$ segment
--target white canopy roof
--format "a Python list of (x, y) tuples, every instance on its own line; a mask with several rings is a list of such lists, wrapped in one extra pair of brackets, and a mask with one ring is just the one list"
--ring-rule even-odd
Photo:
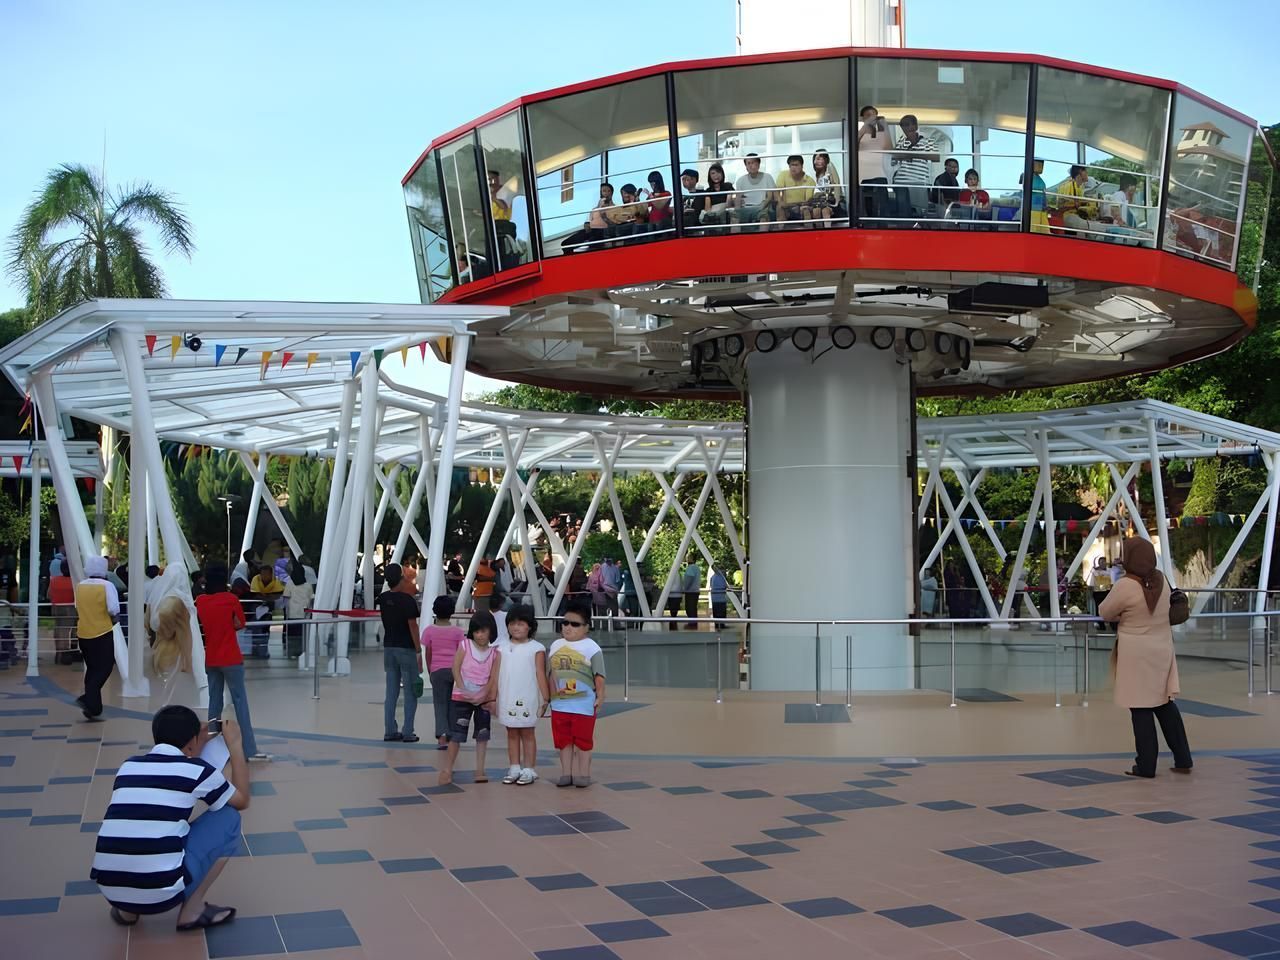
[[(49, 368), (60, 412), (128, 431), (133, 403), (124, 375), (105, 341), (114, 328), (136, 337), (151, 398), (156, 432), (161, 439), (216, 448), (295, 455), (333, 456), (344, 384), (380, 350), (380, 431), (375, 457), (379, 463), (420, 462), (422, 427), (438, 430), (444, 425), (445, 398), (414, 386), (399, 354), (444, 337), (470, 335), (468, 325), (504, 315), (504, 307), (145, 300), (90, 301), (65, 312), (0, 351), (0, 367), (19, 390), (26, 390), (32, 373)], [(944, 443), (944, 467), (1036, 467), (1036, 436), (1046, 430), (1052, 463), (1131, 462), (1150, 458), (1150, 420), (1161, 457), (1189, 458), (1280, 450), (1280, 435), (1155, 401), (1144, 401), (1021, 414), (921, 419), (917, 426), (922, 465), (925, 451)], [(502, 433), (514, 439), (527, 431), (519, 465), (554, 470), (600, 469), (602, 457), (619, 447), (614, 471), (702, 472), (723, 447), (722, 472), (744, 470), (743, 424), (520, 411), (472, 402), (463, 403), (455, 463), (462, 466), (504, 465)], [(373, 421), (357, 408), (353, 428), (357, 433)], [(192, 334), (203, 341), (197, 351), (181, 341)]]

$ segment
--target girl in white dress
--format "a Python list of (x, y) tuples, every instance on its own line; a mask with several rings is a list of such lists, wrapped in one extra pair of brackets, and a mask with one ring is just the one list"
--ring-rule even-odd
[(506, 613), (506, 628), (509, 639), (501, 648), (502, 657), (499, 664), (498, 701), (497, 719), (507, 729), (507, 742), (510, 767), (502, 783), (525, 785), (533, 783), (538, 777), (536, 770), (536, 723), (550, 701), (546, 667), (546, 650), (543, 644), (532, 639), (537, 626), (534, 610), (526, 605), (518, 605)]

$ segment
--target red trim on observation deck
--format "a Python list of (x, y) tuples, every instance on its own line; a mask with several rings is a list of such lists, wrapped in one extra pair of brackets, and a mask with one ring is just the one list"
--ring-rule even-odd
[(668, 62), (550, 89), (519, 97), (435, 138), (422, 152), (402, 179), (402, 186), (414, 175), (429, 152), (519, 107), (546, 100), (672, 72), (683, 72), (739, 66), (856, 57), (866, 59), (883, 58), (1033, 64), (1154, 87), (1182, 94), (1234, 118), (1253, 128), (1258, 124), (1254, 119), (1209, 97), (1173, 81), (1041, 55), (980, 51), (837, 47), (805, 51), (791, 51)]

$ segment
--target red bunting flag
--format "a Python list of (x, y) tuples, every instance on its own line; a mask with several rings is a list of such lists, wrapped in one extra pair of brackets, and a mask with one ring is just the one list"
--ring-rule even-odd
[(282, 353), (282, 358), (280, 368), (283, 370), (289, 361), (293, 358), (294, 354), (286, 351)]
[(144, 335), (149, 357), (153, 355), (154, 350), (157, 340), (157, 336), (150, 334)]
[(25, 394), (23, 402), (19, 411), (19, 416), (25, 414), (31, 406), (32, 403), (30, 394)]
[(12, 458), (14, 463), (15, 469), (20, 474), (25, 457), (21, 455), (14, 455)]
[(427, 350), (427, 343), (424, 341), (419, 344), (420, 355), (423, 361), (425, 361), (425, 357)]

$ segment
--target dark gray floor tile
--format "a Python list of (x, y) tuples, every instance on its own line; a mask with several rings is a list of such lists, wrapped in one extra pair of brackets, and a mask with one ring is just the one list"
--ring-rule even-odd
[(620, 960), (617, 954), (604, 945), (594, 945), (539, 951), (534, 955), (538, 960)]
[(606, 943), (613, 943), (664, 937), (670, 936), (668, 932), (649, 919), (641, 919), (591, 924), (586, 924), (587, 929)]
[(844, 818), (828, 813), (819, 813), (790, 815), (783, 818), (801, 825), (806, 825), (827, 824), (837, 822), (842, 822)]
[(248, 917), (237, 916), (234, 921), (204, 930), (207, 950), (210, 960), (222, 958), (285, 954), (285, 947), (273, 916)]
[(67, 882), (64, 889), (64, 896), (69, 897), (74, 896), (95, 895), (99, 893), (99, 888), (97, 883), (92, 880), (78, 880)]
[(277, 790), (273, 783), (265, 781), (255, 781), (250, 784), (250, 797), (277, 796)]
[(581, 873), (569, 873), (567, 874), (550, 875), (526, 878), (528, 882), (540, 891), (549, 892), (558, 890), (586, 888), (598, 886), (593, 880)]
[(48, 781), (48, 785), (90, 784), (93, 778), (90, 776), (64, 776), (52, 778)]
[(277, 915), (276, 920), (287, 951), (291, 953), (327, 949), (360, 946), (360, 942), (342, 910), (327, 910), (306, 913)]
[(43, 898), (17, 899), (0, 900), (0, 916), (10, 916), (52, 913), (58, 910), (60, 898), (56, 897)]
[(557, 816), (524, 816), (508, 818), (511, 823), (530, 836), (539, 837), (543, 836), (574, 835), (578, 833), (575, 828)]
[(1177, 702), (1180, 712), (1196, 716), (1211, 718), (1218, 718), (1252, 716), (1257, 716), (1258, 714), (1204, 702), (1186, 699), (1179, 697)]
[(707, 788), (700, 786), (681, 786), (677, 787), (670, 787), (662, 788), (664, 792), (673, 795), (686, 795), (703, 794), (712, 792)]
[(465, 792), (455, 783), (448, 784), (429, 786), (419, 788), (419, 793), (427, 797), (442, 795), (458, 794)]
[(892, 787), (897, 785), (892, 781), (879, 778), (864, 779), (844, 781), (845, 784), (862, 789), (876, 789)]
[(408, 765), (406, 766), (398, 766), (393, 769), (397, 772), (404, 774), (410, 774), (436, 772), (436, 767), (429, 765)]
[(243, 835), (252, 856), (280, 855), (305, 853), (306, 849), (299, 834), (295, 831), (284, 831)]
[(942, 801), (921, 802), (919, 806), (935, 811), (940, 811), (944, 812), (965, 809), (973, 809), (974, 805), (954, 800), (946, 800)]
[(405, 859), (391, 859), (378, 861), (384, 872), (390, 874), (443, 870), (442, 864), (435, 858), (409, 858)]
[(1009, 855), (1026, 855), (1055, 852), (1060, 849), (1039, 841), (1027, 840), (1013, 841), (991, 844), (990, 846)]
[(1161, 824), (1169, 824), (1187, 821), (1197, 819), (1194, 817), (1172, 811), (1154, 811), (1146, 813), (1136, 814), (1138, 818)]
[(822, 836), (821, 833), (810, 828), (801, 826), (789, 827), (765, 829), (762, 833), (780, 841), (800, 839)]
[(80, 815), (76, 814), (61, 814), (59, 815), (45, 815), (33, 816), (30, 821), (30, 826), (70, 825), (80, 823)]
[(339, 812), (343, 818), (360, 818), (378, 816), (387, 816), (390, 812), (385, 806), (373, 806), (346, 808), (341, 808)]
[(367, 850), (344, 850), (340, 851), (320, 851), (312, 854), (314, 862), (318, 865), (351, 863), (358, 862), (368, 862), (374, 859)]
[(388, 797), (380, 798), (380, 802), (388, 807), (392, 807), (414, 805), (422, 805), (430, 802), (426, 797), (419, 795), (408, 795), (410, 796)]
[(1100, 938), (1124, 947), (1130, 947), (1170, 940), (1179, 939), (1172, 934), (1136, 921), (1126, 921), (1084, 928), (1084, 931)]
[(1243, 929), (1196, 937), (1192, 938), (1197, 941), (1239, 957), (1247, 957), (1251, 958), (1273, 956), (1276, 952), (1280, 952), (1280, 942), (1247, 929)]
[(993, 811), (1008, 816), (1020, 816), (1040, 812), (1046, 812), (1041, 808), (1023, 803), (1014, 803), (987, 807)]
[(913, 928), (963, 920), (960, 916), (935, 905), (920, 905), (877, 911), (877, 913), (902, 925)]
[(1021, 702), (1016, 698), (1001, 692), (985, 688), (958, 688), (956, 692), (956, 699), (966, 702)]
[(734, 845), (734, 848), (749, 856), (754, 857), (790, 853), (799, 852), (798, 848), (779, 841), (778, 840), (740, 844)]
[(1110, 817), (1119, 815), (1117, 813), (1097, 807), (1088, 806), (1078, 808), (1066, 809), (1058, 812), (1081, 819), (1096, 819)]
[(817, 705), (810, 703), (797, 704), (789, 703), (784, 706), (784, 722), (790, 724), (841, 724), (851, 722), (847, 707), (835, 704), (827, 704)]
[(837, 916), (851, 915), (864, 912), (863, 908), (841, 898), (829, 897), (795, 901), (782, 904), (788, 909), (800, 915), (810, 919), (819, 919)]
[(33, 813), (33, 808), (4, 808), (0, 810), (0, 819), (27, 819), (31, 817)]
[(1023, 937), (1068, 929), (1069, 927), (1033, 913), (1022, 913), (984, 919), (979, 922), (1012, 937)]
[(669, 884), (680, 892), (713, 910), (732, 908), (768, 903), (766, 899), (722, 876), (711, 876), (669, 881)]
[(621, 782), (610, 783), (603, 785), (608, 789), (621, 792), (628, 791), (643, 790), (652, 788), (650, 784), (640, 781), (625, 781)]
[(502, 879), (516, 878), (517, 874), (508, 866), (500, 865), (458, 868), (450, 871), (453, 876), (462, 883), (466, 883)]
[(315, 819), (297, 820), (293, 822), (296, 830), (303, 831), (342, 829), (348, 826), (345, 820), (340, 818), (324, 818), (320, 819)]
[(760, 871), (770, 869), (768, 864), (750, 857), (703, 861), (703, 865), (722, 874), (730, 874)]
[(733, 799), (753, 799), (768, 798), (774, 796), (773, 794), (761, 789), (742, 789), (738, 790), (724, 791), (724, 795)]

